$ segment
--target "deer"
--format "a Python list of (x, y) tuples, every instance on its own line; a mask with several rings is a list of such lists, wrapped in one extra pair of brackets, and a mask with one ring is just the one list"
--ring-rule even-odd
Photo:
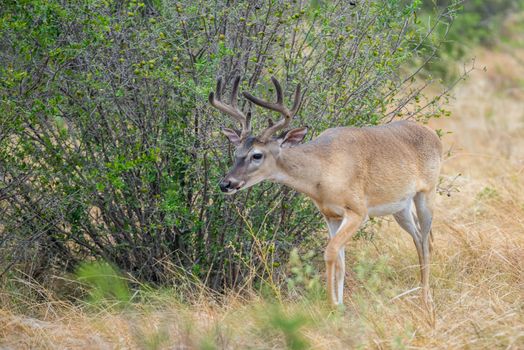
[(281, 118), (276, 122), (269, 121), (269, 126), (256, 136), (250, 129), (251, 113), (244, 114), (237, 104), (240, 76), (234, 78), (229, 104), (222, 101), (222, 93), (225, 88), (222, 78), (217, 78), (216, 91), (209, 94), (209, 104), (231, 117), (240, 124), (241, 130), (222, 128), (222, 132), (235, 147), (233, 167), (219, 182), (220, 191), (230, 195), (266, 180), (287, 186), (309, 197), (320, 211), (327, 225), (329, 238), (324, 255), (327, 280), (327, 293), (330, 303), (335, 306), (343, 304), (345, 269), (345, 246), (363, 224), (370, 218), (391, 215), (401, 228), (412, 237), (418, 255), (423, 303), (428, 307), (432, 304), (429, 282), (432, 233), (431, 229), (438, 181), (442, 159), (442, 144), (436, 132), (416, 122), (407, 120), (394, 121), (383, 125), (363, 127), (341, 127), (329, 128), (310, 141), (302, 144), (309, 127), (287, 129), (299, 109), (302, 99), (300, 83), (296, 88), (291, 109), (284, 105), (282, 88), (276, 77), (271, 77), (276, 93), (276, 102), (266, 101), (243, 91), (244, 98), (255, 105), (280, 114)]

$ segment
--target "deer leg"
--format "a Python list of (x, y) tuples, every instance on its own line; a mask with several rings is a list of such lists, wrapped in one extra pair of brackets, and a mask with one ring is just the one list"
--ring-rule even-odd
[[(432, 253), (433, 235), (432, 231), (430, 228), (429, 236), (430, 240), (429, 241), (429, 248), (430, 254)], [(421, 230), (419, 221), (417, 216), (413, 211), (412, 213), (413, 217), (415, 222), (417, 226), (418, 231), (420, 232)]]
[[(355, 234), (363, 220), (363, 217), (352, 211), (347, 210), (345, 214), (340, 226), (335, 235), (331, 237), (326, 249), (324, 258), (325, 258), (327, 274), (327, 292), (332, 304), (336, 305), (342, 303), (342, 292), (339, 290), (343, 289), (343, 274), (344, 270), (341, 268), (340, 263), (344, 256), (341, 252), (345, 245), (354, 234)], [(341, 292), (337, 294), (334, 286), (336, 274), (341, 278), (338, 279), (339, 283), (337, 289)], [(337, 271), (337, 262), (338, 260), (339, 267)]]
[(419, 263), (420, 268), (421, 282), (423, 278), (422, 264), (423, 266), (423, 252), (422, 241), (419, 227), (416, 216), (411, 211), (413, 201), (410, 201), (408, 205), (403, 209), (393, 215), (394, 218), (399, 225), (403, 229), (410, 234), (416, 247)]
[(345, 248), (344, 246), (340, 248), (336, 267), (336, 271), (335, 275), (337, 290), (337, 304), (342, 306), (343, 302), (344, 280), (345, 278)]
[(325, 255), (326, 272), (327, 276), (327, 294), (331, 304), (336, 305), (337, 303), (337, 296), (335, 295), (335, 291), (333, 287), (333, 286), (335, 282), (335, 271), (336, 273), (335, 261), (331, 260)]
[[(334, 291), (335, 295), (331, 296), (334, 299), (336, 299), (338, 304), (343, 304), (343, 295), (345, 272), (345, 250), (343, 246), (339, 252), (338, 258), (335, 264), (334, 282), (336, 285), (336, 291)], [(341, 225), (342, 221), (341, 219), (325, 218), (326, 220), (329, 232), (329, 239), (333, 238), (337, 233)]]
[(421, 232), (422, 254), (422, 276), (423, 298), (425, 304), (429, 306), (431, 299), (429, 284), (430, 254), (430, 236), (433, 214), (433, 206), (435, 194), (433, 190), (426, 192), (420, 192), (415, 195), (414, 200), (418, 218), (420, 223)]

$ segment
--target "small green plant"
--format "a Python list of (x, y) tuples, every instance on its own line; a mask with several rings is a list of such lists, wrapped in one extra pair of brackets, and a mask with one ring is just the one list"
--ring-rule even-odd
[(489, 186), (485, 186), (477, 195), (477, 199), (480, 200), (488, 200), (497, 198), (499, 195), (496, 189)]
[(307, 252), (301, 259), (298, 249), (294, 248), (290, 254), (289, 264), (291, 273), (287, 280), (287, 286), (290, 293), (301, 293), (305, 292), (308, 296), (314, 298), (321, 293), (322, 288), (319, 275), (311, 261), (315, 253), (312, 251)]
[(388, 285), (387, 281), (393, 272), (391, 268), (388, 264), (389, 256), (383, 255), (376, 259), (371, 258), (365, 250), (359, 253), (354, 269), (358, 280), (362, 282), (366, 289), (371, 292), (378, 292), (384, 289)]
[(309, 322), (308, 318), (298, 311), (290, 312), (285, 312), (280, 304), (274, 304), (265, 308), (263, 312), (263, 321), (262, 328), (269, 333), (282, 334), (285, 340), (286, 348), (292, 350), (298, 350), (309, 349), (310, 347), (309, 343), (300, 330)]
[(90, 303), (94, 305), (109, 304), (122, 307), (128, 304), (131, 299), (131, 295), (127, 280), (120, 274), (116, 268), (106, 262), (88, 262), (80, 265), (76, 271), (76, 279), (86, 285)]

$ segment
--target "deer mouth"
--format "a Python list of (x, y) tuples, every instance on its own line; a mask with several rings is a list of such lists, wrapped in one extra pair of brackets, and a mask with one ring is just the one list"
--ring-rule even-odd
[(237, 192), (242, 189), (245, 186), (246, 182), (244, 181), (242, 181), (233, 187), (228, 187), (224, 193), (230, 195), (231, 195)]
[(235, 189), (236, 191), (240, 190), (244, 187), (246, 183), (245, 181), (241, 181)]

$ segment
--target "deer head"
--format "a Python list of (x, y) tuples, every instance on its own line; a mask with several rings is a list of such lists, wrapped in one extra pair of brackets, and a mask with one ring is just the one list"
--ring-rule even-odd
[(269, 126), (257, 136), (252, 135), (250, 125), (250, 113), (246, 115), (237, 107), (237, 96), (240, 77), (235, 77), (229, 105), (221, 101), (221, 97), (224, 86), (221, 77), (217, 81), (216, 93), (210, 92), (209, 101), (211, 105), (234, 118), (242, 126), (240, 131), (222, 127), (222, 132), (236, 147), (234, 164), (231, 170), (220, 182), (220, 187), (223, 192), (231, 194), (254, 185), (266, 179), (272, 179), (278, 167), (277, 160), (283, 148), (292, 147), (302, 141), (307, 131), (306, 127), (289, 130), (275, 136), (277, 132), (287, 127), (298, 110), (301, 102), (300, 85), (297, 86), (294, 96), (293, 106), (290, 111), (283, 103), (283, 94), (281, 86), (276, 78), (271, 78), (276, 90), (277, 101), (273, 103), (258, 98), (244, 91), (243, 96), (253, 103), (267, 109), (280, 113), (282, 117), (276, 124), (269, 118)]

